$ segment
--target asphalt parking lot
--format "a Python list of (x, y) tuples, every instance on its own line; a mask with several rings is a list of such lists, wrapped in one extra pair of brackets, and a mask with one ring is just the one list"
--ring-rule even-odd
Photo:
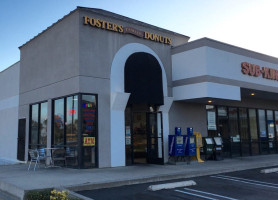
[[(217, 200), (235, 200), (239, 199), (256, 200), (262, 200), (260, 199), (269, 200), (278, 199), (278, 173), (263, 174), (259, 172), (262, 168), (247, 170), (229, 173), (220, 174), (187, 179), (182, 179), (164, 182), (149, 183), (103, 189), (96, 190), (82, 191), (77, 192), (83, 195), (96, 200), (122, 199), (139, 200), (156, 200), (154, 199), (163, 200), (177, 200), (181, 199), (196, 200), (204, 199)], [(167, 190), (151, 191), (147, 189), (150, 185), (181, 181), (185, 181), (190, 180), (196, 181), (197, 185), (193, 186), (177, 188)]]

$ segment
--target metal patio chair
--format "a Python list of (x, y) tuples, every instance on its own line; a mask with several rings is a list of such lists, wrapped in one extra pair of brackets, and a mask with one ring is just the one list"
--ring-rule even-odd
[(74, 163), (74, 165), (77, 165), (78, 161), (77, 163), (77, 152), (76, 147), (66, 147), (66, 154), (65, 159), (66, 157), (65, 162), (67, 168), (67, 166), (69, 161), (72, 160)]
[(28, 170), (29, 172), (32, 162), (34, 162), (35, 163), (34, 168), (33, 170), (35, 171), (37, 164), (40, 164), (40, 161), (43, 160), (45, 161), (46, 157), (45, 150), (43, 149), (31, 149), (29, 150), (28, 151), (28, 152), (30, 156), (30, 160)]
[(65, 149), (55, 149), (53, 152), (52, 158), (53, 164), (55, 167), (55, 162), (63, 162), (64, 166), (66, 164), (65, 151)]

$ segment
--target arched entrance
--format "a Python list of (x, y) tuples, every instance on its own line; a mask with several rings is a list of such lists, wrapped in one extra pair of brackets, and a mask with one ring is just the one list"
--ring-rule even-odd
[(142, 52), (138, 52), (129, 56), (125, 64), (124, 77), (125, 93), (131, 93), (125, 111), (125, 119), (126, 135), (125, 139), (126, 153), (126, 164), (129, 165), (135, 163), (146, 163), (163, 164), (163, 150), (162, 117), (162, 113), (158, 111), (159, 107), (164, 104), (162, 78), (162, 69), (155, 57), (150, 54)]
[[(111, 167), (122, 166), (126, 166), (126, 138), (125, 115), (125, 111), (130, 94), (125, 92), (124, 76), (125, 64), (127, 60), (132, 54), (140, 52), (144, 52), (149, 54), (155, 57), (159, 64), (161, 68), (162, 74), (162, 80), (164, 100), (164, 105), (159, 107), (159, 111), (163, 112), (162, 118), (164, 142), (164, 162), (167, 162), (168, 137), (169, 133), (169, 122), (168, 113), (170, 108), (173, 101), (173, 97), (168, 97), (167, 86), (167, 80), (166, 75), (163, 64), (156, 53), (148, 47), (144, 45), (137, 43), (129, 43), (118, 50), (114, 57), (111, 68), (110, 83), (110, 88), (111, 92), (110, 97), (110, 106), (111, 111), (110, 118), (110, 130), (111, 136), (110, 140), (111, 158)], [(99, 156), (101, 156), (101, 152), (99, 152)]]

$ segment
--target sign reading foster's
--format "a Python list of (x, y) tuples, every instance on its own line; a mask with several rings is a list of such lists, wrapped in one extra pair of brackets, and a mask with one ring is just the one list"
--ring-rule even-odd
[(173, 39), (153, 33), (152, 33), (141, 31), (131, 27), (124, 27), (121, 25), (116, 24), (114, 23), (99, 19), (92, 18), (85, 16), (84, 17), (84, 25), (90, 25), (90, 26), (102, 29), (116, 32), (124, 34), (131, 34), (141, 38), (147, 39), (152, 41), (161, 43), (165, 44), (170, 45), (172, 44), (172, 40)]

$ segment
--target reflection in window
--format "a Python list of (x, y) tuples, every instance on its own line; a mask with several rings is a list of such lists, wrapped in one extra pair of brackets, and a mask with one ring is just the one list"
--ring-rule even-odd
[(259, 120), (259, 124), (260, 136), (261, 138), (265, 138), (267, 137), (266, 135), (266, 131), (265, 116), (265, 111), (263, 110), (258, 110)]
[[(275, 111), (275, 123), (276, 135), (278, 132), (278, 111)], [(278, 140), (278, 137), (276, 137), (276, 140)]]
[(97, 132), (96, 123), (96, 96), (94, 95), (82, 95), (82, 117), (83, 121), (82, 126), (82, 141), (84, 149), (83, 160), (83, 165), (85, 168), (88, 167), (96, 166), (96, 146), (95, 148), (96, 142), (96, 136)]
[[(85, 168), (92, 167), (96, 167), (96, 138), (97, 134), (96, 121), (96, 95), (74, 95), (72, 96), (68, 96), (60, 99), (54, 100), (53, 106), (54, 112), (53, 129), (53, 143), (54, 147), (64, 147), (66, 152), (67, 160), (67, 166)], [(81, 130), (79, 128), (79, 117), (80, 113), (82, 117)], [(81, 152), (83, 154), (78, 154)]]
[[(218, 131), (223, 139), (225, 140), (229, 140), (228, 122), (227, 109), (226, 107), (225, 107), (218, 107), (217, 111), (218, 117)], [(216, 136), (218, 135), (213, 135)]]
[(78, 95), (73, 96), (69, 96), (61, 99), (54, 100), (54, 110), (53, 131), (54, 133), (53, 138), (53, 143), (54, 147), (64, 147), (66, 152), (67, 162), (67, 166), (71, 166), (75, 167), (78, 166)]
[(276, 144), (273, 143), (275, 134), (274, 131), (274, 120), (273, 111), (271, 110), (267, 110), (267, 126), (268, 134), (269, 144), (268, 142), (269, 146), (269, 149), (272, 150), (274, 149), (274, 145)]
[(253, 155), (257, 155), (259, 154), (259, 150), (258, 135), (257, 122), (257, 118), (256, 109), (248, 109), (249, 113), (249, 120), (250, 132), (252, 144), (251, 143), (252, 153)]
[(256, 110), (254, 109), (249, 109), (249, 121), (250, 127), (251, 139), (255, 141), (256, 143), (258, 139), (257, 127), (256, 112)]
[(47, 110), (48, 105), (47, 102), (43, 102), (45, 103), (42, 103), (31, 105), (31, 118), (30, 116), (31, 122), (30, 137), (29, 141), (30, 147), (28, 148), (33, 148), (31, 149), (46, 147), (47, 141), (47, 120), (48, 114)]
[(32, 117), (31, 115), (32, 122), (31, 120), (31, 133), (30, 144), (32, 145), (32, 149), (34, 147), (35, 149), (38, 144), (38, 135), (39, 129), (38, 131), (39, 124), (38, 119), (39, 121), (38, 117), (39, 109), (39, 104), (34, 104), (36, 105), (32, 105), (31, 108), (32, 112), (31, 110)]
[(59, 99), (54, 101), (54, 122), (53, 126), (54, 130), (54, 145), (64, 145), (64, 99)]
[(267, 110), (267, 120), (268, 132), (268, 136), (270, 140), (273, 140), (274, 138), (274, 126), (273, 111), (271, 110)]
[(47, 102), (43, 103), (41, 103), (40, 116), (40, 129), (39, 144), (45, 146), (46, 146), (47, 142), (47, 113), (48, 115), (47, 111), (48, 107), (47, 109)]
[(67, 97), (66, 112), (66, 141), (67, 145), (77, 145), (78, 129), (78, 96), (70, 96), (72, 97)]
[(230, 135), (232, 139), (232, 142), (240, 142), (240, 136), (238, 130), (238, 123), (237, 112), (237, 108), (229, 108), (229, 119), (230, 131)]
[(248, 127), (247, 112), (245, 108), (239, 108), (240, 125), (240, 127), (242, 140), (247, 140), (249, 139), (248, 132)]

